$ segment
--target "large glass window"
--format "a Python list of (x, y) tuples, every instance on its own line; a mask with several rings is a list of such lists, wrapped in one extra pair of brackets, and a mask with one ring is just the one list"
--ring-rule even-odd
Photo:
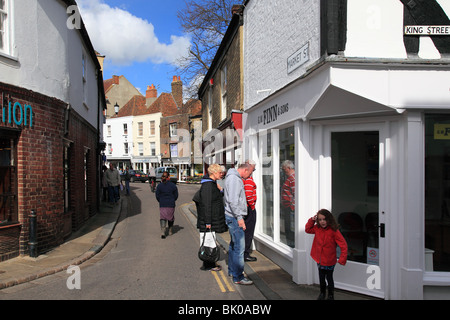
[(291, 247), (295, 247), (295, 208), (296, 204), (295, 193), (296, 186), (295, 163), (295, 133), (294, 126), (286, 128), (260, 132), (258, 136), (262, 169), (262, 232), (277, 242), (285, 244)]
[(291, 247), (295, 247), (295, 207), (296, 203), (295, 194), (295, 153), (295, 140), (294, 127), (290, 127), (288, 128), (279, 130), (279, 143), (280, 151), (279, 149), (280, 169), (281, 169), (280, 176), (280, 241), (285, 244), (289, 245)]
[(426, 271), (450, 271), (450, 115), (426, 115), (425, 120), (425, 210), (425, 267)]

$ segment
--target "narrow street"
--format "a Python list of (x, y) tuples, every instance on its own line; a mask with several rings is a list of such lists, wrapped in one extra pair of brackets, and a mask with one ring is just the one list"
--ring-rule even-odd
[(187, 210), (183, 210), (183, 205), (190, 202), (194, 193), (198, 189), (199, 185), (178, 185), (180, 196), (178, 200), (173, 235), (161, 240), (160, 234), (158, 202), (150, 191), (148, 183), (131, 183), (131, 197), (122, 196), (122, 215), (109, 243), (98, 255), (81, 266), (81, 290), (68, 290), (66, 282), (69, 275), (63, 272), (2, 291), (0, 299), (81, 300), (99, 299), (130, 300), (148, 299), (169, 300), (220, 300), (265, 299), (255, 286), (235, 286), (227, 275), (226, 258), (225, 253), (220, 262), (223, 267), (221, 272), (200, 271), (201, 263), (197, 256), (199, 237), (195, 224), (195, 218)]

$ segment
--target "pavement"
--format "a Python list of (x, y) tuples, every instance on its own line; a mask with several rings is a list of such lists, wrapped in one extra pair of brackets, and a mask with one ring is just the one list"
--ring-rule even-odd
[[(0, 262), (0, 290), (18, 285), (61, 272), (65, 272), (70, 266), (79, 266), (96, 256), (103, 249), (110, 239), (116, 225), (121, 217), (122, 201), (128, 201), (128, 198), (122, 198), (118, 205), (112, 207), (105, 203), (101, 204), (99, 212), (88, 221), (80, 230), (76, 232), (64, 243), (51, 251), (34, 258), (27, 256), (22, 256), (2, 262)], [(318, 285), (299, 285), (293, 282), (291, 276), (268, 258), (255, 250), (252, 254), (258, 261), (246, 263), (244, 271), (267, 300), (315, 300), (319, 293)], [(336, 289), (335, 300), (373, 300), (372, 298)], [(186, 216), (194, 223), (196, 219), (196, 209), (193, 202), (180, 206)], [(217, 235), (218, 244), (226, 251), (229, 243), (229, 232)]]

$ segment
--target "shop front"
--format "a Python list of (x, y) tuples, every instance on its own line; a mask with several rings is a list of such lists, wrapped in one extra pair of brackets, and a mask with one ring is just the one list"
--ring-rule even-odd
[(447, 71), (444, 67), (393, 64), (389, 66), (353, 64), (347, 61), (321, 63), (305, 79), (301, 79), (274, 94), (248, 110), (245, 141), (249, 153), (245, 156), (256, 160), (257, 166), (254, 176), (259, 191), (257, 204), (258, 222), (255, 238), (256, 247), (292, 275), (294, 282), (301, 284), (319, 284), (318, 273), (309, 252), (314, 237), (305, 233), (305, 223), (321, 208), (329, 209), (337, 220), (348, 245), (348, 262), (345, 266), (337, 265), (334, 273), (335, 287), (384, 299), (421, 299), (449, 297), (450, 277), (448, 239), (450, 237), (447, 176), (447, 166), (450, 117), (446, 113), (450, 102), (442, 82)]

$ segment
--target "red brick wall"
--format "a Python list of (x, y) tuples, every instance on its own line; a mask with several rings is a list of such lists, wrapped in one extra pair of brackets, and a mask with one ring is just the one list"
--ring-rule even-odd
[[(14, 243), (11, 230), (5, 229), (0, 229), (0, 238), (8, 236), (9, 248), (1, 248), (0, 257), (8, 252), (9, 257), (17, 255), (17, 247), (22, 255), (28, 255), (29, 227), (29, 215), (32, 209), (37, 211), (38, 254), (41, 254), (61, 244), (68, 234), (67, 230), (77, 230), (93, 215), (97, 212), (98, 204), (97, 170), (98, 166), (98, 140), (97, 131), (88, 123), (72, 110), (69, 119), (69, 132), (65, 133), (65, 117), (66, 103), (34, 92), (0, 83), (0, 93), (8, 94), (13, 101), (31, 105), (33, 110), (33, 127), (22, 127), (17, 142), (17, 179), (18, 217), (21, 225), (19, 238)], [(72, 141), (71, 146), (70, 195), (71, 209), (69, 213), (64, 212), (63, 158), (65, 141)], [(88, 202), (85, 201), (84, 153), (89, 150), (88, 162)]]

